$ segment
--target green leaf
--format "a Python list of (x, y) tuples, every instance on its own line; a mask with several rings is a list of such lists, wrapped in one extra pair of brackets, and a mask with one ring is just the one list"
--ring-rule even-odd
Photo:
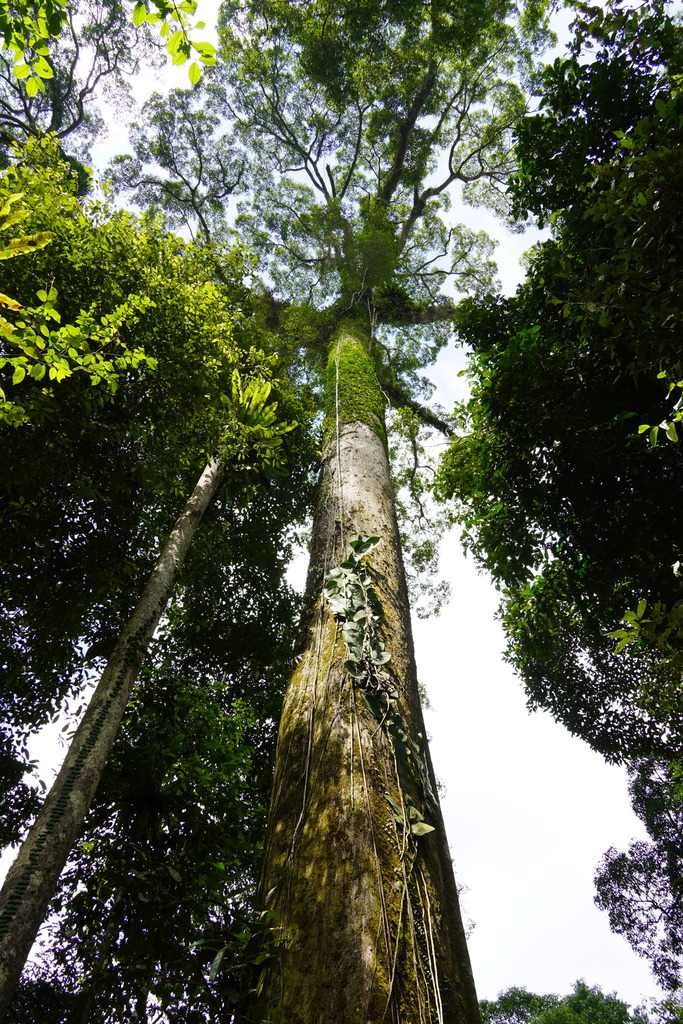
[(0, 306), (7, 308), (16, 310), (20, 310), (24, 308), (18, 301), (0, 292)]
[(20, 200), (24, 197), (24, 192), (19, 193), (15, 193), (9, 196), (7, 200), (0, 209), (0, 216), (4, 217), (4, 216), (8, 215), (11, 209), (12, 205)]
[(411, 833), (418, 836), (422, 836), (435, 831), (435, 828), (423, 821), (418, 821), (411, 825)]
[(357, 555), (362, 555), (366, 554), (377, 546), (381, 539), (379, 536), (365, 536), (361, 535), (350, 543), (350, 545)]
[(138, 27), (145, 23), (147, 12), (144, 3), (138, 2), (135, 6), (133, 13), (133, 24)]
[(52, 67), (44, 57), (39, 57), (34, 63), (34, 71), (43, 78), (49, 79), (55, 76)]
[(357, 663), (348, 659), (344, 663), (344, 670), (351, 676), (356, 679), (359, 679), (363, 677), (364, 673), (363, 667)]
[(3, 231), (27, 218), (30, 214), (30, 210), (18, 210), (5, 217), (0, 225), (0, 227)]
[(175, 54), (183, 44), (186, 38), (186, 34), (184, 30), (178, 30), (172, 34), (168, 40), (167, 45), (167, 51), (171, 54)]
[(197, 85), (201, 78), (202, 73), (199, 65), (194, 61), (190, 66), (188, 72), (188, 76), (190, 81), (192, 85)]
[(9, 259), (17, 256), (26, 254), (43, 248), (53, 240), (54, 236), (51, 232), (41, 232), (34, 235), (22, 237), (17, 239), (11, 239), (0, 251), (0, 260)]
[(373, 648), (373, 660), (375, 664), (380, 665), (386, 665), (391, 661), (391, 657), (390, 653), (383, 649), (375, 653), (375, 650)]
[(400, 822), (404, 820), (404, 815), (402, 806), (390, 795), (386, 793), (386, 798), (392, 809)]
[(211, 963), (209, 974), (209, 981), (213, 982), (216, 978), (227, 949), (227, 947), (225, 947), (219, 951)]
[(208, 42), (198, 42), (192, 41), (191, 44), (192, 48), (200, 55), (200, 59), (205, 63), (211, 62), (214, 63), (216, 54), (216, 47), (212, 44)]

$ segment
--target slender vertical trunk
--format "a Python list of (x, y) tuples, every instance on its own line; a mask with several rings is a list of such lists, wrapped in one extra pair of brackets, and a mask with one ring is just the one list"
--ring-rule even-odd
[(117, 733), (149, 641), (169, 600), (178, 569), (183, 562), (202, 516), (220, 484), (224, 469), (222, 461), (213, 459), (205, 468), (159, 557), (136, 607), (122, 632), (73, 739), (61, 769), (0, 891), (0, 1019), (5, 1015), (25, 962), (69, 854), (79, 834)]
[[(328, 385), (328, 439), (324, 454), (321, 492), (314, 522), (305, 619), (295, 668), (286, 694), (280, 728), (262, 882), (262, 901), (270, 916), (278, 954), (263, 972), (251, 1019), (279, 1024), (477, 1024), (479, 1013), (445, 834), (424, 736), (412, 642), (409, 609), (383, 425), (383, 402), (362, 330), (345, 324), (333, 342)], [(354, 679), (343, 667), (348, 654), (339, 616), (335, 618), (322, 590), (327, 573), (349, 556), (350, 542), (362, 534), (381, 537), (367, 561), (382, 613), (379, 639), (391, 657), (386, 674), (372, 680)]]

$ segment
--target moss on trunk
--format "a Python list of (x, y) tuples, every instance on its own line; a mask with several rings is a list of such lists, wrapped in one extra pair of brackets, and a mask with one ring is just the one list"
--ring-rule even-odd
[(326, 405), (326, 436), (328, 440), (336, 435), (337, 428), (356, 421), (366, 423), (380, 438), (385, 439), (384, 412), (384, 400), (367, 344), (363, 338), (362, 329), (352, 321), (347, 321), (339, 328), (331, 346), (327, 370)]
[(305, 620), (281, 720), (262, 883), (263, 907), (269, 912), (280, 954), (263, 971), (251, 1020), (295, 1024), (374, 1024), (382, 1022), (472, 1024), (480, 1019), (438, 803), (426, 816), (435, 830), (419, 837), (410, 833), (407, 804), (425, 804), (416, 778), (399, 770), (396, 741), (371, 707), (367, 692), (344, 671), (346, 648), (341, 629), (321, 591), (327, 573), (348, 555), (350, 541), (362, 533), (383, 538), (369, 557), (373, 583), (382, 607), (382, 642), (391, 655), (390, 667), (401, 731), (420, 750), (424, 731), (417, 688), (406, 587), (384, 436), (382, 398), (366, 343), (356, 327), (344, 325), (331, 345), (328, 391), (328, 431), (319, 501), (314, 523)]

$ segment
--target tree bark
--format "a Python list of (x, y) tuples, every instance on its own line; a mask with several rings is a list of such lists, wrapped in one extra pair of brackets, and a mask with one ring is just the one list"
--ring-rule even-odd
[[(328, 383), (328, 439), (324, 452), (320, 496), (314, 522), (304, 621), (294, 671), (284, 700), (262, 877), (262, 903), (271, 925), (275, 954), (262, 973), (250, 1020), (286, 1024), (475, 1024), (480, 1018), (453, 873), (426, 742), (418, 691), (407, 594), (383, 424), (383, 401), (362, 329), (346, 323), (332, 345)], [(343, 669), (347, 653), (339, 618), (335, 618), (322, 590), (328, 572), (348, 557), (350, 542), (362, 534), (382, 537), (367, 561), (382, 611), (381, 638), (392, 659), (387, 667), (397, 695), (391, 716), (379, 716), (367, 687)], [(412, 835), (408, 811), (411, 804), (434, 830), (422, 835)], [(417, 760), (430, 780), (428, 799), (420, 790)], [(404, 762), (409, 751), (413, 759), (412, 772)]]
[(116, 736), (151, 637), (167, 604), (174, 585), (178, 568), (182, 565), (203, 514), (220, 484), (225, 469), (221, 460), (214, 459), (206, 466), (159, 556), (139, 602), (121, 633), (72, 741), (62, 767), (8, 874), (0, 894), (0, 1020), (5, 1016), (22, 970), (70, 852), (79, 834)]

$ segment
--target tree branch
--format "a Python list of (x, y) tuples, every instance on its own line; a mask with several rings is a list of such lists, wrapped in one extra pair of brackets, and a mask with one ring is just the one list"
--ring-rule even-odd
[(429, 306), (419, 306), (405, 300), (401, 301), (401, 296), (387, 295), (384, 299), (380, 297), (376, 302), (374, 312), (378, 321), (389, 325), (396, 326), (424, 325), (448, 321), (453, 319), (457, 308), (456, 304), (448, 301), (438, 302)]
[(384, 204), (389, 203), (400, 181), (408, 148), (417, 121), (429, 96), (433, 89), (437, 79), (437, 65), (435, 60), (431, 57), (427, 74), (411, 105), (406, 118), (400, 130), (397, 147), (392, 164), (379, 196), (380, 201)]
[(450, 437), (454, 436), (455, 430), (447, 423), (430, 410), (414, 400), (397, 386), (382, 382), (382, 389), (394, 406), (408, 408), (426, 424), (438, 430), (446, 436)]

